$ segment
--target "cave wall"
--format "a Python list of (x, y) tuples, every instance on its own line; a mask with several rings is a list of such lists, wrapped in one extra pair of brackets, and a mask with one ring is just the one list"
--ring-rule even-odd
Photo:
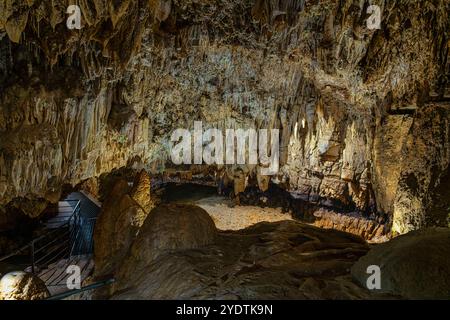
[[(366, 26), (368, 1), (244, 0), (224, 0), (80, 1), (83, 29), (70, 31), (65, 25), (67, 1), (32, 1), (7, 0), (0, 3), (0, 204), (39, 199), (56, 200), (63, 184), (74, 184), (124, 166), (146, 167), (149, 171), (158, 172), (169, 166), (168, 143), (171, 132), (177, 128), (192, 128), (194, 120), (202, 120), (204, 127), (229, 128), (277, 128), (281, 130), (281, 168), (278, 176), (271, 179), (296, 196), (321, 205), (341, 207), (371, 217), (387, 213), (395, 232), (402, 233), (430, 224), (446, 224), (428, 217), (435, 189), (441, 185), (449, 166), (449, 108), (446, 77), (450, 74), (448, 32), (450, 24), (448, 1), (373, 1), (382, 8), (381, 30), (369, 30)], [(245, 180), (245, 176), (258, 174), (254, 166), (241, 167), (243, 175), (234, 176), (235, 166), (227, 169), (231, 178)]]

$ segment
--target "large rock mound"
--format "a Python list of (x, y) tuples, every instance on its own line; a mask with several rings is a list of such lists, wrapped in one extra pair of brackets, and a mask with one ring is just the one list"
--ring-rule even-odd
[[(153, 261), (166, 254), (170, 255), (182, 251), (201, 248), (213, 244), (217, 236), (217, 230), (212, 219), (205, 210), (197, 206), (184, 204), (159, 205), (151, 211), (142, 226), (122, 225), (122, 230), (113, 236), (110, 232), (109, 237), (103, 236), (104, 232), (98, 230), (95, 249), (100, 248), (101, 255), (96, 251), (94, 256), (96, 267), (95, 275), (100, 278), (107, 274), (114, 274), (117, 279), (122, 279), (119, 285), (114, 285), (112, 289), (125, 286), (130, 282), (129, 277), (135, 274), (136, 270), (142, 270)], [(136, 235), (134, 237), (128, 236), (126, 243), (122, 242), (121, 250), (102, 250), (117, 243), (117, 237), (122, 237), (131, 233)], [(111, 294), (108, 288), (97, 292), (102, 298)], [(119, 221), (115, 222), (119, 225)], [(163, 266), (169, 268), (171, 266)]]
[(203, 247), (214, 243), (217, 231), (213, 220), (205, 210), (197, 206), (184, 204), (169, 204), (159, 206), (152, 210), (149, 216), (144, 223), (132, 248), (132, 256), (140, 260), (147, 261), (151, 261), (160, 255), (168, 251), (194, 249)]
[(442, 228), (432, 228), (412, 232), (375, 247), (365, 256), (360, 259), (352, 268), (352, 276), (365, 287), (369, 275), (366, 271), (369, 265), (378, 265), (381, 270), (381, 292), (391, 293), (412, 299), (450, 299), (450, 229)]

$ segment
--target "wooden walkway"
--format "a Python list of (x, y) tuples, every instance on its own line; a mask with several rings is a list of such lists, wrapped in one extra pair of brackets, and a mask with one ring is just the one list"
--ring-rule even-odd
[(53, 264), (48, 266), (48, 268), (42, 271), (37, 276), (44, 281), (49, 291), (51, 296), (58, 294), (63, 293), (69, 290), (67, 282), (72, 274), (67, 272), (67, 268), (72, 265), (78, 266), (80, 268), (81, 276), (80, 278), (81, 284), (90, 276), (93, 270), (94, 264), (91, 255), (83, 255), (79, 256), (74, 256), (69, 259), (61, 260)]
[(80, 205), (80, 227), (73, 247), (69, 258), (60, 260), (47, 266), (48, 267), (37, 274), (46, 284), (52, 296), (58, 294), (68, 291), (67, 280), (72, 274), (68, 272), (67, 268), (72, 265), (79, 266), (81, 273), (81, 284), (92, 274), (94, 266), (92, 257), (93, 243), (93, 234), (95, 222), (100, 210), (100, 204), (88, 195), (82, 192), (75, 192), (70, 194), (67, 198), (61, 201), (53, 209), (57, 213), (45, 222), (46, 228), (51, 229), (59, 228), (65, 225), (71, 218), (75, 206), (79, 201)]
[(45, 229), (56, 229), (61, 227), (67, 223), (72, 215), (74, 209), (74, 205), (76, 205), (77, 201), (70, 201), (64, 200), (58, 202), (58, 204), (51, 206), (43, 213), (52, 217), (44, 222)]
[[(47, 286), (52, 297), (59, 298), (71, 293), (72, 289), (67, 286), (68, 278), (74, 275), (72, 270), (68, 269), (69, 266), (78, 266), (80, 270), (80, 280), (82, 287), (84, 281), (91, 275), (94, 267), (92, 256), (93, 250), (93, 236), (94, 228), (101, 204), (88, 195), (80, 192), (74, 192), (54, 206), (49, 208), (47, 212), (47, 219), (42, 222), (43, 227), (39, 236), (9, 255), (0, 258), (3, 268), (11, 271), (21, 269), (35, 274), (43, 280)], [(19, 266), (16, 262), (19, 258), (23, 260)], [(92, 286), (107, 285), (103, 283), (90, 285)]]

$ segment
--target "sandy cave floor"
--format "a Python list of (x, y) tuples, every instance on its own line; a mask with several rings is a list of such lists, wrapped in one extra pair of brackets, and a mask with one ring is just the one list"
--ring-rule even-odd
[(219, 196), (213, 196), (194, 201), (194, 203), (209, 213), (219, 230), (237, 230), (244, 229), (260, 222), (274, 222), (286, 220), (293, 220), (291, 214), (282, 212), (281, 208), (265, 208), (254, 206), (232, 206), (232, 202), (227, 198)]

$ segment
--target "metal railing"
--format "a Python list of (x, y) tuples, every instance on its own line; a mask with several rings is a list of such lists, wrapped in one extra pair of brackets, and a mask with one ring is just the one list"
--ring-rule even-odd
[(115, 278), (109, 278), (109, 279), (91, 284), (84, 287), (80, 289), (71, 290), (58, 294), (49, 297), (45, 300), (62, 300), (75, 295), (80, 294), (84, 292), (101, 288), (111, 284), (115, 282)]
[[(66, 213), (65, 216), (51, 218), (45, 222), (47, 226), (52, 228), (9, 255), (0, 258), (0, 262), (7, 260), (15, 256), (29, 256), (29, 266), (26, 271), (46, 278), (45, 282), (48, 287), (58, 287), (63, 280), (66, 274), (66, 267), (71, 264), (78, 263), (81, 257), (86, 256), (91, 256), (93, 251), (93, 233), (97, 217), (87, 217), (81, 214), (81, 200), (64, 200), (64, 202), (74, 202), (74, 205), (58, 205), (57, 209), (72, 208), (66, 212), (56, 211), (59, 213)], [(89, 285), (78, 290), (72, 290), (56, 294), (48, 298), (50, 300), (57, 300), (62, 299), (87, 291), (96, 289), (110, 284), (114, 281), (113, 277), (109, 279)], [(65, 264), (61, 265), (60, 261)]]
[[(12, 253), (0, 258), (0, 262), (7, 260), (15, 256), (27, 254), (28, 252), (30, 259), (30, 268), (32, 273), (35, 273), (42, 269), (59, 260), (69, 257), (74, 253), (73, 249), (76, 245), (77, 237), (80, 232), (81, 226), (81, 219), (80, 212), (81, 208), (79, 200), (65, 200), (65, 202), (77, 202), (73, 208), (72, 212), (69, 218), (65, 217), (61, 219), (62, 224), (53, 230), (49, 231), (20, 248)], [(59, 220), (57, 218), (52, 218), (52, 223)]]
[(70, 252), (70, 256), (91, 254), (93, 251), (93, 243), (92, 239), (95, 225), (97, 218), (95, 217), (92, 218), (78, 217), (78, 219), (75, 223), (73, 230), (72, 228), (73, 235), (71, 235), (71, 239), (73, 239)]

